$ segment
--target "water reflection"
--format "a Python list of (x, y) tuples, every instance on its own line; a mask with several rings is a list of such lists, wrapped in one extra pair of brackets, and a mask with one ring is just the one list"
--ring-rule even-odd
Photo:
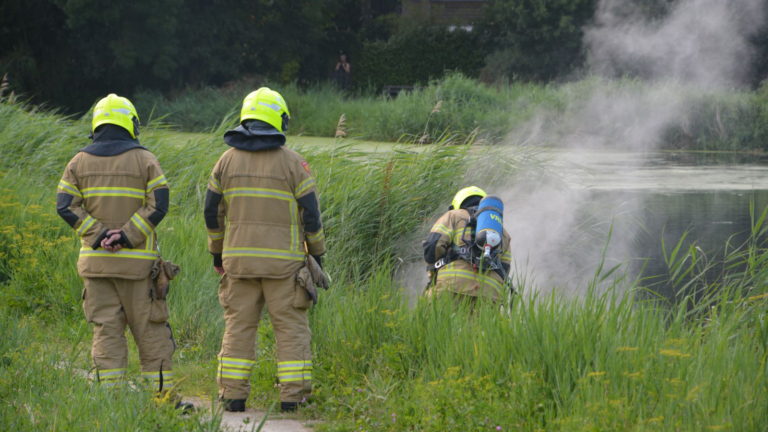
[[(645, 229), (637, 230), (633, 233), (632, 243), (636, 246), (636, 255), (628, 257), (646, 259), (633, 261), (632, 271), (636, 274), (645, 265), (642, 275), (647, 278), (644, 284), (655, 289), (667, 298), (673, 296), (672, 287), (667, 284), (656, 286), (655, 280), (666, 280), (669, 273), (663, 256), (662, 237), (669, 255), (683, 235), (688, 232), (682, 247), (685, 251), (694, 241), (709, 262), (719, 262), (723, 260), (727, 244), (729, 250), (741, 245), (748, 239), (751, 228), (750, 201), (754, 200), (757, 209), (761, 209), (768, 205), (768, 190), (742, 191), (717, 190), (707, 191), (695, 190), (670, 193), (634, 191), (601, 191), (594, 196), (596, 200), (614, 204), (619, 200), (625, 200), (628, 194), (633, 195), (638, 204), (636, 218), (643, 222)], [(713, 277), (723, 269), (720, 265), (710, 270)]]
[[(768, 156), (730, 153), (673, 153), (563, 152), (553, 154), (554, 161), (565, 167), (567, 188), (529, 192), (529, 187), (510, 188), (502, 196), (509, 204), (505, 218), (513, 236), (515, 260), (536, 274), (541, 288), (554, 285), (582, 285), (594, 274), (595, 263), (600, 261), (609, 229), (613, 226), (613, 238), (607, 252), (607, 267), (619, 262), (630, 262), (630, 276), (636, 276), (644, 266), (645, 285), (653, 285), (653, 277), (667, 278), (668, 272), (663, 255), (662, 236), (666, 244), (668, 255), (686, 231), (685, 249), (694, 241), (710, 261), (722, 261), (726, 243), (736, 247), (747, 240), (751, 228), (750, 203), (753, 199), (758, 212), (768, 205)], [(653, 286), (666, 297), (674, 296), (671, 286)]]

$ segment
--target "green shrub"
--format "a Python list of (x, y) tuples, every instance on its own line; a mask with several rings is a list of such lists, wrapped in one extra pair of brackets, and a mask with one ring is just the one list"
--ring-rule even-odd
[(516, 77), (528, 80), (547, 81), (555, 77), (567, 75), (582, 64), (584, 55), (582, 43), (583, 37), (583, 29), (592, 18), (596, 9), (597, 0), (492, 0), (485, 6), (483, 20), (477, 25), (490, 35), (489, 47), (494, 49), (487, 58), (482, 74), (485, 80), (492, 81), (505, 77), (510, 79)]
[(444, 26), (414, 24), (403, 28), (386, 41), (377, 41), (365, 44), (362, 55), (353, 66), (352, 74), (357, 87), (380, 89), (386, 85), (427, 85), (431, 80), (442, 78), (447, 71), (458, 71), (468, 76), (476, 76), (483, 62), (484, 54), (478, 32), (466, 31), (458, 28), (454, 30)]

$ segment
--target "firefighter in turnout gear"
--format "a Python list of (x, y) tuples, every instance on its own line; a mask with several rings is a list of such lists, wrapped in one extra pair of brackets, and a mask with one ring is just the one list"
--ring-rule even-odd
[(313, 287), (306, 260), (313, 257), (319, 264), (325, 251), (324, 234), (321, 222), (317, 188), (309, 166), (301, 155), (285, 146), (285, 134), (290, 116), (287, 105), (280, 94), (267, 88), (261, 88), (244, 98), (239, 127), (225, 133), (224, 140), (231, 148), (224, 153), (215, 166), (209, 180), (204, 212), (209, 246), (216, 272), (221, 275), (219, 299), (225, 310), (226, 329), (218, 359), (219, 365), (217, 376), (220, 398), (228, 411), (243, 411), (249, 394), (251, 372), (256, 360), (255, 345), (259, 320), (266, 305), (273, 326), (277, 345), (277, 377), (280, 384), (281, 406), (282, 411), (296, 410), (300, 402), (311, 394), (312, 356), (307, 312), (313, 303), (308, 290)]
[(424, 256), (432, 280), (426, 294), (430, 299), (440, 295), (450, 295), (458, 301), (467, 301), (473, 305), (480, 296), (493, 300), (504, 299), (509, 289), (506, 281), (510, 268), (511, 257), (510, 246), (510, 235), (503, 229), (503, 238), (499, 252), (497, 270), (478, 270), (470, 251), (475, 239), (475, 234), (472, 223), (480, 202), (487, 195), (482, 189), (472, 186), (458, 192), (447, 212), (434, 224), (427, 239), (423, 242)]
[[(138, 347), (142, 376), (158, 392), (168, 391), (174, 384), (172, 360), (175, 344), (164, 298), (160, 301), (150, 274), (159, 255), (155, 230), (167, 213), (169, 205), (169, 190), (166, 179), (155, 156), (138, 142), (139, 118), (134, 107), (128, 99), (111, 94), (98, 102), (94, 109), (91, 135), (92, 143), (79, 151), (68, 164), (57, 189), (57, 212), (76, 232), (81, 244), (78, 263), (78, 273), (84, 279), (83, 306), (86, 320), (94, 325), (92, 353), (95, 380), (106, 386), (121, 386), (125, 381), (128, 353), (125, 331), (128, 326)], [(189, 408), (185, 403), (180, 408)]]

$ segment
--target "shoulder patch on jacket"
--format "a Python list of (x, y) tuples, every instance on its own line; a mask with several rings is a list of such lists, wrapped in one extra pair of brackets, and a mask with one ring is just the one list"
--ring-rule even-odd
[(301, 164), (308, 174), (312, 175), (310, 168), (307, 162), (306, 161), (302, 161)]

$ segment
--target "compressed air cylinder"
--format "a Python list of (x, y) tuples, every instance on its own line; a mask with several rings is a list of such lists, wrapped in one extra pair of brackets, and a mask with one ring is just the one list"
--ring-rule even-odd
[(503, 203), (500, 198), (493, 196), (488, 196), (482, 199), (478, 207), (476, 233), (475, 242), (477, 246), (483, 250), (486, 256), (490, 256), (490, 251), (496, 248), (502, 243), (503, 235), (503, 212), (504, 208)]

